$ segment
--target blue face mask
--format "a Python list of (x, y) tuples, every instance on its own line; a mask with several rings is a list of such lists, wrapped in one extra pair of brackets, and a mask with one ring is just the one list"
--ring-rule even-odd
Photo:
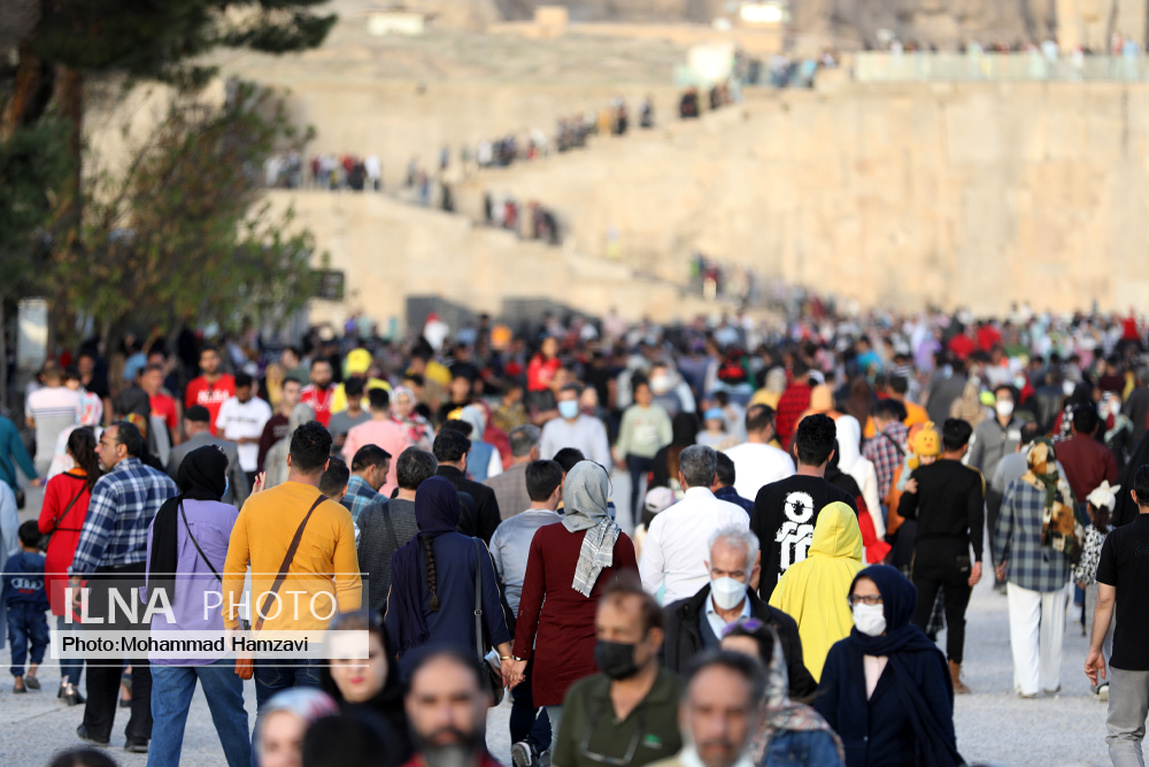
[(573, 419), (579, 414), (579, 405), (577, 401), (573, 400), (566, 400), (558, 403), (558, 409), (561, 416), (565, 419)]

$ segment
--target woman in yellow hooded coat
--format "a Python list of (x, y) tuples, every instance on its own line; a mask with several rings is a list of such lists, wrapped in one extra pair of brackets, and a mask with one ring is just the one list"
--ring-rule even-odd
[(806, 559), (788, 568), (773, 591), (768, 604), (787, 613), (797, 622), (807, 668), (818, 681), (831, 646), (848, 636), (853, 626), (852, 612), (847, 600), (854, 577), (863, 567), (863, 540), (856, 513), (846, 503), (834, 502), (826, 506), (819, 514)]

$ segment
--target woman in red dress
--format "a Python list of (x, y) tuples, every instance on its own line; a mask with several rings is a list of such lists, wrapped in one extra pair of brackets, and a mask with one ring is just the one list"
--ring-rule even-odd
[(564, 521), (539, 528), (531, 543), (519, 609), (513, 651), (515, 658), (509, 683), (512, 687), (521, 681), (531, 658), (530, 681), (534, 707), (546, 707), (554, 733), (558, 732), (564, 695), (573, 683), (598, 671), (594, 658), (596, 639), (595, 618), (599, 598), (620, 570), (637, 570), (633, 541), (609, 518), (607, 507), (610, 485), (606, 469), (593, 461), (581, 461), (568, 473), (563, 486)]
[[(73, 429), (67, 440), (67, 452), (76, 465), (68, 472), (54, 476), (46, 485), (38, 526), (41, 534), (51, 534), (46, 554), (45, 573), (45, 587), (48, 593), (52, 613), (56, 618), (58, 631), (69, 630), (65, 621), (67, 607), (64, 591), (68, 584), (68, 569), (71, 565), (88, 509), (92, 487), (101, 474), (96, 449), (96, 441), (93, 431), (87, 427)], [(76, 688), (84, 665), (81, 660), (61, 661), (62, 682), (58, 695), (70, 706), (84, 701)]]

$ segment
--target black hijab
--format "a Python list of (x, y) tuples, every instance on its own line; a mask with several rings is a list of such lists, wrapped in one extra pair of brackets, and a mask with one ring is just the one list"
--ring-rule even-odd
[[(178, 534), (182, 524), (180, 508), (184, 500), (219, 501), (226, 492), (228, 460), (222, 449), (215, 445), (207, 445), (190, 452), (181, 463), (177, 477), (180, 494), (166, 501), (159, 509), (152, 524), (152, 544), (148, 567), (148, 581), (149, 593), (156, 588), (166, 586), (170, 589), (172, 582), (170, 575), (178, 571)], [(165, 578), (151, 579), (151, 573), (169, 575)]]
[[(910, 623), (917, 601), (917, 588), (895, 568), (884, 565), (874, 565), (860, 571), (851, 585), (850, 594), (859, 578), (868, 578), (874, 582), (882, 598), (887, 627), (884, 635), (873, 637), (852, 628), (848, 641), (860, 648), (864, 655), (886, 656), (908, 719), (915, 734), (915, 764), (927, 767), (956, 767), (966, 763), (957, 750), (952, 719), (953, 693), (952, 680), (942, 653), (920, 628)], [(915, 681), (911, 657), (920, 655), (925, 663), (936, 662), (947, 689), (950, 705), (949, 722), (938, 721)]]

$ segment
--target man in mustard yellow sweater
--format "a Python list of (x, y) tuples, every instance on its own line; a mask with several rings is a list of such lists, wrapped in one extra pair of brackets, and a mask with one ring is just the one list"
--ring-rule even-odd
[[(343, 506), (322, 496), (318, 489), (319, 478), (326, 467), (332, 443), (331, 435), (318, 421), (302, 424), (291, 437), (287, 482), (262, 492), (253, 492), (244, 505), (232, 530), (223, 576), (225, 628), (239, 630), (239, 611), (227, 608), (244, 604), (243, 586), (248, 563), (252, 572), (251, 619), (256, 635), (261, 631), (307, 631), (324, 629), (335, 614), (360, 609), (362, 593), (351, 513)], [(320, 686), (318, 660), (302, 658), (275, 660), (257, 658), (254, 666), (258, 707), (280, 690), (298, 686)], [(276, 577), (298, 531), (300, 539), (279, 589), (275, 588)]]

